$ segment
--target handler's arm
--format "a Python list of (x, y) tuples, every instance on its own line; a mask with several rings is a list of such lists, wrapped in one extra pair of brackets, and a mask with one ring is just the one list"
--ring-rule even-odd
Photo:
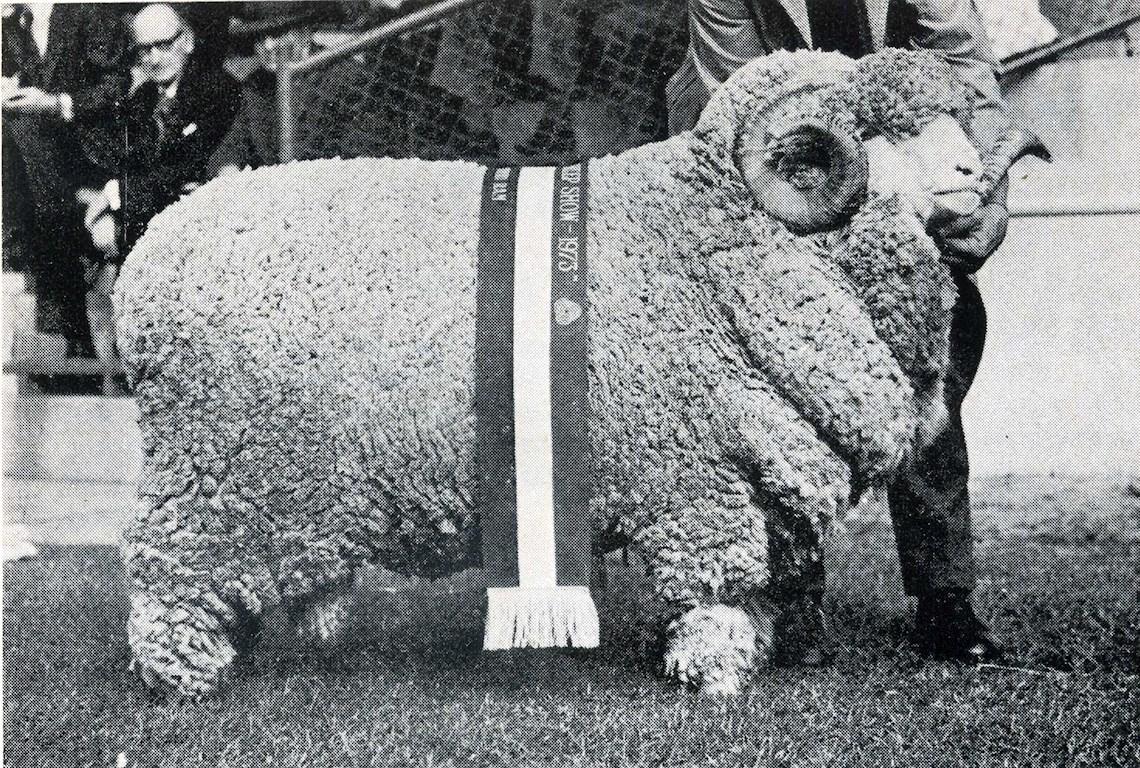
[(748, 0), (688, 0), (689, 46), (683, 63), (666, 88), (669, 111), (670, 133), (675, 134), (692, 128), (711, 94), (734, 72), (746, 62), (768, 52), (760, 36), (755, 16)]
[(911, 39), (912, 46), (937, 52), (945, 56), (960, 78), (975, 93), (976, 101), (973, 125), (973, 138), (983, 152), (989, 150), (1010, 125), (996, 77), (997, 62), (990, 46), (979, 14), (972, 0), (911, 0), (918, 16), (916, 34)]
[(714, 90), (745, 63), (768, 52), (758, 34), (757, 22), (748, 0), (689, 0), (689, 26), (691, 54), (698, 73), (710, 93)]
[[(909, 40), (914, 47), (935, 51), (945, 56), (960, 78), (974, 92), (976, 99), (972, 129), (973, 139), (983, 153), (989, 151), (1011, 124), (1001, 97), (996, 75), (997, 63), (973, 0), (910, 0), (917, 13), (916, 34)], [(948, 263), (967, 272), (976, 271), (1004, 240), (1008, 219), (1007, 203), (1008, 181), (1002, 180), (987, 201), (973, 215), (952, 221), (934, 234)]]

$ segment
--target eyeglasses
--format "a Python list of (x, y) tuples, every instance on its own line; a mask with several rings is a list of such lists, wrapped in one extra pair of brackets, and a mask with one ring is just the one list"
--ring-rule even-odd
[(134, 44), (131, 49), (133, 55), (136, 59), (147, 53), (152, 51), (162, 53), (167, 53), (171, 51), (178, 40), (182, 37), (184, 30), (180, 30), (168, 38), (147, 42)]

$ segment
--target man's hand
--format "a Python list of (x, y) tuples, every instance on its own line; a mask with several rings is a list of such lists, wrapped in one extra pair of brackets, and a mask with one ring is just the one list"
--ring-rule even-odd
[(128, 96), (134, 96), (142, 86), (151, 81), (147, 73), (142, 67), (135, 65), (130, 68), (130, 83), (128, 91)]
[(37, 87), (24, 87), (19, 89), (3, 101), (3, 110), (14, 114), (33, 115), (52, 115), (63, 118), (63, 109), (60, 97), (55, 94), (50, 94)]
[(0, 97), (6, 100), (12, 95), (19, 91), (20, 87), (18, 78), (12, 76), (0, 75)]
[(1009, 214), (1004, 202), (992, 201), (981, 205), (974, 213), (952, 219), (935, 227), (931, 234), (939, 248), (944, 263), (969, 274), (977, 271), (1001, 244), (1006, 236)]

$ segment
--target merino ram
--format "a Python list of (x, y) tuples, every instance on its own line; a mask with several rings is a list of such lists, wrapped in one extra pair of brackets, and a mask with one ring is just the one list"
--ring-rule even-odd
[[(914, 445), (921, 425), (939, 417), (953, 285), (924, 226), (942, 210), (967, 211), (978, 204), (984, 167), (966, 135), (971, 100), (943, 61), (930, 54), (888, 50), (856, 62), (835, 54), (781, 52), (746, 65), (714, 95), (694, 131), (590, 163), (587, 231), (593, 523), (599, 549), (631, 545), (645, 558), (656, 597), (673, 611), (664, 653), (668, 672), (708, 692), (733, 692), (774, 650), (773, 620), (819, 598), (796, 588), (808, 570), (821, 568), (821, 533), (859, 488), (885, 480)], [(266, 607), (283, 602), (305, 636), (335, 636), (355, 570), (369, 561), (402, 573), (438, 577), (480, 564), (474, 454), (473, 366), (481, 165), (382, 159), (333, 159), (269, 167), (211, 183), (156, 217), (124, 266), (116, 297), (118, 341), (139, 403), (145, 456), (137, 518), (125, 535), (124, 555), (132, 585), (129, 637), (136, 668), (149, 684), (199, 696), (216, 690)]]

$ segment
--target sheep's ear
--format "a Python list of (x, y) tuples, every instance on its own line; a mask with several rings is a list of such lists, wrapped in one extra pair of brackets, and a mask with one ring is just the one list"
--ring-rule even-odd
[(864, 199), (867, 190), (868, 164), (867, 154), (860, 139), (816, 121), (805, 121), (783, 126), (774, 134), (767, 120), (757, 119), (743, 138), (739, 155), (740, 167), (747, 184), (764, 210), (799, 235), (833, 229), (854, 212)]

